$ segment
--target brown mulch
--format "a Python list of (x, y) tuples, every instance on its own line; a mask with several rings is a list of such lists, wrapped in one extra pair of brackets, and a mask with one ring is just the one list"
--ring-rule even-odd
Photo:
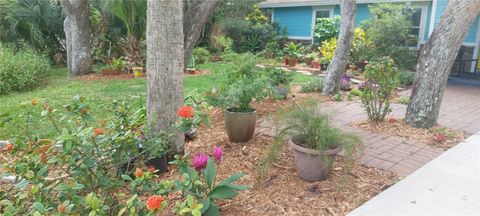
[(462, 141), (467, 137), (465, 132), (448, 128), (438, 125), (428, 129), (420, 128), (415, 128), (410, 126), (405, 123), (403, 119), (391, 118), (384, 120), (384, 122), (376, 123), (367, 120), (351, 124), (355, 127), (364, 129), (375, 132), (413, 139), (427, 144), (436, 147), (446, 150), (454, 146)]
[(88, 74), (75, 78), (82, 81), (86, 81), (103, 80), (107, 80), (105, 79), (114, 80), (121, 80), (134, 79), (133, 74), (129, 74), (123, 73), (116, 75), (104, 75), (97, 73), (91, 73), (93, 74)]
[(187, 69), (187, 72), (184, 73), (184, 75), (189, 76), (196, 76), (208, 74), (211, 72), (209, 70), (199, 69)]
[[(216, 109), (211, 112), (212, 127), (201, 127), (195, 140), (186, 143), (186, 150), (191, 156), (201, 152), (212, 154), (214, 147), (223, 147), (223, 159), (219, 166), (217, 179), (222, 179), (234, 173), (241, 172), (247, 174), (236, 184), (251, 185), (252, 189), (241, 191), (235, 199), (218, 202), (220, 210), (222, 215), (344, 215), (370, 199), (396, 182), (399, 178), (393, 173), (373, 168), (369, 168), (354, 164), (350, 174), (344, 174), (342, 165), (343, 158), (338, 156), (334, 163), (332, 175), (327, 180), (315, 182), (309, 182), (299, 179), (294, 162), (294, 158), (287, 146), (284, 145), (277, 162), (273, 166), (265, 175), (257, 176), (258, 165), (267, 152), (269, 147), (273, 141), (271, 137), (256, 132), (253, 139), (245, 143), (230, 143), (226, 135), (222, 110)], [(268, 100), (254, 106), (257, 110), (257, 118), (261, 119), (266, 117), (279, 108), (292, 103), (296, 100), (313, 96), (320, 100), (328, 100), (328, 97), (319, 96), (314, 93), (306, 94), (294, 93), (295, 97), (280, 101)], [(169, 166), (170, 172), (161, 174), (159, 179), (178, 179), (179, 175), (173, 166)], [(179, 199), (178, 195), (173, 194), (168, 197), (171, 206)], [(165, 213), (170, 215), (170, 210), (165, 210)]]

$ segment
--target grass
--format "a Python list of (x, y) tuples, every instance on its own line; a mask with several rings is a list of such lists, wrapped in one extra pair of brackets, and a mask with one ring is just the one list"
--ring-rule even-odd
[[(139, 108), (145, 106), (146, 90), (146, 79), (142, 78), (122, 80), (109, 79), (86, 81), (70, 78), (66, 68), (54, 68), (44, 77), (42, 82), (39, 87), (31, 91), (11, 93), (0, 97), (0, 114), (8, 113), (15, 117), (21, 112), (19, 108), (21, 103), (26, 101), (30, 103), (32, 99), (44, 100), (53, 106), (60, 107), (70, 102), (74, 95), (79, 95), (84, 97), (97, 118), (108, 118), (109, 113), (109, 105), (111, 105), (113, 100), (128, 101), (134, 107)], [(210, 70), (211, 74), (196, 76), (188, 76), (184, 78), (184, 83), (185, 95), (198, 94), (212, 89), (212, 75), (217, 73), (234, 69), (235, 65), (218, 62), (201, 65), (198, 68)], [(296, 73), (294, 83), (301, 83), (308, 82), (312, 77)], [(6, 139), (11, 132), (8, 127), (0, 127), (0, 140)], [(99, 65), (96, 69), (100, 68)]]

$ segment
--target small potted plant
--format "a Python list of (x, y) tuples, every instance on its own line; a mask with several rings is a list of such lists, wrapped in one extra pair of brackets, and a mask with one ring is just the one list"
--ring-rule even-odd
[(152, 167), (157, 171), (155, 172), (163, 173), (168, 171), (168, 152), (171, 141), (172, 134), (168, 133), (164, 131), (160, 131), (155, 133), (147, 132), (147, 139), (142, 136), (143, 140), (139, 146), (139, 151), (144, 156), (145, 164), (148, 168)]
[(304, 60), (305, 64), (309, 66), (316, 57), (320, 55), (318, 54), (320, 53), (314, 52), (307, 54), (304, 56)]
[(272, 87), (272, 90), (274, 94), (278, 96), (282, 99), (286, 98), (289, 92), (289, 86), (290, 84), (293, 80), (294, 72), (281, 70), (280, 69), (272, 68), (267, 68), (266, 70), (269, 81)]
[(330, 60), (328, 58), (324, 57), (323, 57), (321, 58), (320, 59), (320, 66), (321, 70), (325, 70), (327, 69), (329, 64), (330, 64)]
[(143, 76), (143, 72), (144, 68), (140, 66), (134, 66), (136, 67), (132, 67), (133, 74), (135, 78), (138, 78)]
[(290, 42), (284, 49), (284, 53), (286, 54), (288, 61), (288, 66), (292, 67), (296, 66), (298, 60), (301, 56), (301, 54), (303, 50), (303, 46), (300, 44), (295, 44), (294, 42)]
[(295, 157), (295, 163), (300, 177), (305, 180), (310, 181), (314, 181), (326, 179), (329, 175), (331, 171), (331, 167), (336, 155), (343, 149), (345, 153), (346, 171), (354, 161), (354, 156), (360, 146), (361, 142), (357, 137), (351, 134), (343, 132), (333, 126), (328, 115), (320, 112), (317, 102), (312, 101), (309, 101), (290, 107), (280, 111), (279, 125), (283, 125), (277, 138), (282, 139), (289, 137), (288, 143), (291, 147)]

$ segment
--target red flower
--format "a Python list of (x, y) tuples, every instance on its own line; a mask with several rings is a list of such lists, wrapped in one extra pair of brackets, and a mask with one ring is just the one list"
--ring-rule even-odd
[(164, 198), (160, 196), (156, 195), (153, 195), (149, 197), (146, 202), (147, 209), (152, 211), (159, 210), (161, 207), (161, 205), (164, 200)]
[(134, 175), (138, 178), (143, 176), (143, 171), (140, 169), (138, 167), (134, 173)]
[(63, 213), (62, 214), (66, 213), (67, 208), (63, 203), (59, 205), (57, 209), (58, 209), (59, 213)]
[(194, 114), (194, 111), (193, 107), (186, 105), (184, 106), (183, 106), (179, 109), (177, 114), (179, 117), (186, 118), (192, 118)]
[(397, 123), (398, 122), (397, 119), (393, 118), (391, 118), (387, 121), (392, 124), (394, 123)]
[(447, 137), (442, 133), (437, 133), (439, 134), (435, 134), (433, 137), (433, 140), (436, 142), (440, 143), (444, 143), (447, 139)]
[(150, 173), (154, 173), (156, 170), (154, 166), (152, 164), (151, 167), (150, 165), (148, 169)]
[(98, 128), (94, 129), (94, 134), (97, 135), (103, 135), (105, 133), (105, 129), (103, 128)]
[(11, 151), (13, 148), (14, 147), (13, 144), (9, 143), (8, 143), (5, 148), (6, 151)]

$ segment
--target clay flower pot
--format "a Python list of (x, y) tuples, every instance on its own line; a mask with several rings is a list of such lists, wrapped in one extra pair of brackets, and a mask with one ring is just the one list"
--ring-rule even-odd
[(326, 179), (330, 175), (332, 162), (334, 161), (336, 155), (341, 151), (341, 147), (330, 150), (325, 151), (321, 153), (319, 150), (314, 149), (310, 149), (303, 147), (298, 144), (298, 139), (294, 138), (289, 140), (289, 144), (291, 147), (295, 157), (295, 162), (299, 176), (303, 179), (309, 181), (317, 181)]
[(314, 60), (314, 61), (311, 62), (310, 66), (313, 68), (320, 68), (321, 65), (320, 62)]
[(295, 67), (297, 63), (297, 59), (295, 58), (289, 58), (288, 61), (288, 66), (291, 67)]
[(224, 116), (226, 131), (230, 142), (246, 142), (252, 139), (255, 130), (256, 120), (256, 109), (251, 112), (234, 112), (234, 108), (229, 108), (224, 111)]
[(285, 65), (289, 65), (289, 57), (288, 56), (284, 56), (283, 60)]

